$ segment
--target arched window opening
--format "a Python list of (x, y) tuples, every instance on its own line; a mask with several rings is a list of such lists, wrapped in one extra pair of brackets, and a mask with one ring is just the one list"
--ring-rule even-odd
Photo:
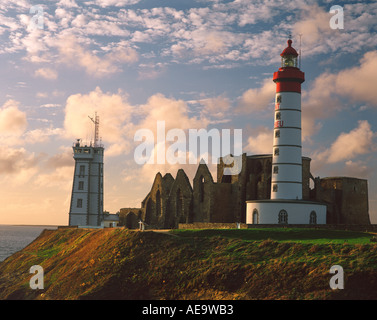
[(156, 216), (158, 217), (160, 216), (162, 212), (161, 207), (161, 199), (160, 190), (158, 190), (156, 194)]
[(134, 229), (137, 224), (137, 218), (135, 214), (132, 211), (128, 213), (126, 217), (126, 222), (125, 224), (126, 228), (130, 229)]
[(259, 214), (257, 209), (254, 209), (253, 212), (253, 221), (252, 219), (253, 224), (259, 224)]
[(315, 211), (312, 211), (310, 214), (310, 222), (308, 223), (313, 224), (317, 224), (317, 215)]
[(199, 188), (200, 198), (200, 202), (203, 202), (204, 200), (204, 185), (205, 181), (203, 176), (200, 177)]
[(288, 224), (288, 214), (285, 210), (281, 210), (279, 213), (278, 219), (278, 223), (281, 224)]

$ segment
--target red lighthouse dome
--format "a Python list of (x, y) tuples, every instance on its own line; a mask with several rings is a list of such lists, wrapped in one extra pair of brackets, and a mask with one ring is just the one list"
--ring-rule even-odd
[(298, 54), (296, 50), (291, 46), (292, 42), (292, 40), (290, 39), (286, 42), (288, 43), (288, 47), (284, 49), (282, 53), (280, 55), (283, 57), (290, 55), (296, 57), (298, 56)]
[(286, 47), (280, 55), (281, 55), (281, 67), (285, 68), (288, 67), (292, 67), (297, 68), (298, 66), (297, 60), (298, 54), (296, 50), (291, 46), (292, 44), (292, 40), (290, 39), (286, 42), (288, 43), (288, 47)]
[(305, 82), (305, 77), (303, 72), (298, 68), (297, 60), (298, 54), (296, 50), (292, 46), (292, 40), (290, 39), (287, 41), (289, 46), (285, 48), (281, 54), (281, 67), (278, 71), (274, 73), (273, 80), (277, 85), (277, 92), (296, 92), (301, 93), (301, 83)]

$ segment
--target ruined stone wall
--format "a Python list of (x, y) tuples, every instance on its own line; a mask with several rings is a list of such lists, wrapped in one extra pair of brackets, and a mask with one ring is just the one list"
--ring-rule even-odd
[(170, 174), (166, 174), (163, 178), (160, 173), (157, 173), (153, 184), (149, 194), (143, 201), (142, 206), (144, 214), (143, 219), (147, 226), (157, 228), (164, 228), (166, 223), (166, 216), (167, 212), (168, 200), (171, 188), (174, 182), (174, 178)]
[(192, 216), (193, 210), (193, 191), (191, 185), (187, 176), (183, 170), (179, 168), (177, 175), (173, 184), (171, 188), (167, 205), (167, 209), (165, 227), (168, 228), (177, 228), (179, 223), (187, 223), (192, 222), (193, 218)]
[[(233, 229), (237, 228), (237, 224), (235, 222), (231, 223), (210, 223), (198, 222), (194, 222), (196, 223), (183, 224), (179, 224), (178, 228), (181, 229)], [(240, 229), (246, 229), (248, 226), (244, 223), (239, 224)]]
[(215, 183), (210, 172), (205, 164), (199, 164), (199, 166), (193, 181), (193, 222), (210, 222), (213, 210), (214, 200), (214, 188)]
[[(248, 172), (250, 169), (247, 156), (245, 152), (241, 157), (241, 166), (237, 167), (238, 174), (232, 175), (225, 175), (224, 172), (229, 165), (224, 164), (223, 158), (221, 158), (217, 167), (217, 186), (218, 184), (215, 204), (219, 203), (212, 219), (214, 221), (246, 221), (246, 192), (248, 184)], [(233, 157), (234, 164), (239, 165), (237, 160), (235, 162)], [(215, 218), (218, 213), (221, 217)]]
[(141, 208), (121, 208), (119, 212), (119, 226), (124, 226), (129, 229), (135, 229), (139, 228), (139, 224), (138, 223), (143, 217), (143, 209)]
[[(217, 169), (217, 184), (231, 184), (232, 188), (229, 189), (231, 194), (220, 198), (216, 196), (216, 203), (219, 198), (225, 209), (230, 203), (233, 207), (233, 221), (237, 221), (246, 222), (246, 200), (261, 200), (270, 199), (271, 193), (272, 159), (272, 154), (247, 156), (246, 154), (242, 154), (242, 167), (239, 174), (231, 176), (224, 175), (224, 171), (227, 166), (221, 157)], [(311, 175), (310, 172), (310, 165), (311, 159), (307, 157), (302, 157), (303, 197), (304, 200), (310, 200), (310, 188), (309, 184)], [(220, 218), (215, 218), (216, 213), (223, 217), (224, 213), (220, 210), (217, 209), (213, 219), (222, 219)]]
[(327, 223), (332, 224), (370, 224), (368, 200), (368, 189), (367, 180), (347, 177), (329, 177), (320, 179), (320, 192), (318, 192), (316, 201), (322, 201), (328, 204), (328, 208)]
[[(207, 165), (203, 163), (199, 164), (192, 187), (188, 178), (182, 169), (178, 170), (176, 180), (168, 173), (163, 178), (159, 172), (156, 176), (150, 192), (143, 201), (141, 208), (121, 208), (120, 223), (134, 228), (136, 222), (141, 217), (149, 227), (162, 228), (177, 228), (179, 224), (200, 223), (225, 223), (246, 222), (246, 200), (261, 200), (270, 199), (272, 167), (272, 154), (249, 156), (242, 154), (242, 166), (240, 172), (235, 175), (224, 175), (226, 165), (221, 158), (217, 170), (217, 182), (214, 181)], [(311, 159), (307, 157), (302, 157), (303, 200), (310, 200), (327, 203), (327, 224), (356, 224), (365, 225), (370, 224), (368, 202), (368, 191), (367, 180), (345, 177), (323, 178), (314, 178), (315, 188), (311, 190), (309, 183), (312, 176), (310, 172), (310, 165)]]
[[(272, 155), (262, 155), (260, 156), (249, 156), (247, 159), (247, 166), (246, 170), (247, 180), (246, 185), (248, 188), (245, 193), (245, 200), (262, 200), (270, 198), (271, 186), (272, 160)], [(246, 212), (246, 206), (245, 209)]]
[(235, 222), (235, 216), (236, 198), (232, 192), (233, 184), (224, 183), (222, 184), (215, 184), (213, 191), (213, 198), (214, 198), (212, 214), (209, 222), (224, 223)]
[(311, 175), (310, 170), (310, 165), (311, 159), (307, 157), (302, 157), (302, 192), (303, 200), (310, 200), (310, 179)]

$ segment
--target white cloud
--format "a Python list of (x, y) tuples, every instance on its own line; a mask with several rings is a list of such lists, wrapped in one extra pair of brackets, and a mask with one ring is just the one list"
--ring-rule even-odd
[(293, 34), (303, 34), (305, 38), (305, 43), (309, 44), (318, 44), (319, 40), (323, 40), (326, 36), (330, 36), (334, 34), (334, 31), (330, 28), (329, 23), (330, 19), (332, 15), (327, 11), (323, 8), (316, 5), (304, 6), (301, 11), (301, 18), (293, 26)]
[(138, 59), (138, 55), (135, 49), (121, 45), (113, 47), (112, 51), (106, 54), (102, 57), (97, 56), (90, 51), (86, 49), (80, 44), (74, 36), (63, 36), (56, 44), (58, 47), (60, 55), (60, 61), (67, 65), (71, 66), (78, 65), (83, 68), (90, 75), (97, 77), (109, 75), (121, 71), (120, 65), (127, 63), (135, 63)]
[(130, 142), (133, 136), (133, 126), (131, 123), (131, 117), (133, 113), (133, 107), (127, 101), (127, 97), (121, 91), (117, 94), (105, 93), (98, 87), (94, 90), (87, 94), (79, 94), (71, 95), (67, 100), (65, 110), (65, 118), (64, 123), (65, 133), (65, 137), (73, 139), (80, 138), (88, 142), (94, 139), (94, 127), (88, 116), (93, 117), (96, 111), (100, 119), (100, 137), (102, 137), (107, 149), (106, 156), (114, 156), (124, 154), (130, 152)]
[(339, 102), (339, 97), (335, 94), (334, 85), (336, 77), (335, 75), (328, 73), (321, 74), (313, 81), (308, 90), (304, 90), (302, 93), (302, 136), (303, 140), (311, 140), (312, 136), (318, 132), (321, 128), (319, 120), (331, 117), (345, 107)]
[(59, 7), (76, 8), (78, 7), (77, 2), (76, 4), (75, 0), (60, 0), (57, 5)]
[(40, 68), (35, 71), (35, 76), (44, 78), (48, 80), (53, 80), (57, 79), (58, 75), (57, 71), (50, 68)]
[(375, 84), (377, 65), (377, 50), (374, 51), (366, 52), (360, 61), (360, 66), (356, 66), (352, 68), (349, 68), (339, 72), (336, 77), (335, 88), (338, 94), (350, 97), (355, 101), (367, 102), (377, 107), (377, 102), (375, 90)]
[(276, 87), (275, 83), (273, 82), (271, 78), (266, 78), (263, 82), (260, 88), (254, 88), (250, 89), (243, 93), (238, 102), (237, 110), (242, 113), (262, 112), (266, 110), (269, 104), (273, 104), (275, 95)]
[(372, 171), (368, 164), (362, 161), (356, 161), (348, 160), (350, 161), (346, 161), (345, 166), (344, 173), (343, 175), (356, 177), (361, 178), (368, 179), (371, 172)]
[(6, 185), (8, 189), (15, 186), (21, 186), (30, 181), (30, 180), (38, 171), (37, 162), (38, 164), (39, 159), (34, 153), (30, 153), (23, 148), (19, 148), (9, 147), (3, 144), (2, 148), (2, 152), (0, 154), (0, 181), (2, 185)]
[(368, 121), (364, 120), (358, 122), (358, 127), (354, 129), (347, 133), (343, 132), (338, 137), (332, 144), (329, 149), (319, 152), (314, 155), (317, 161), (324, 161), (328, 163), (336, 163), (341, 161), (354, 159), (355, 157), (373, 152), (377, 150), (376, 147), (377, 147), (373, 140), (376, 135), (371, 129), (371, 126)]
[(374, 134), (368, 121), (364, 120), (365, 121), (359, 121), (359, 126), (355, 129), (347, 133), (342, 133), (336, 140), (332, 145), (330, 149), (330, 154), (327, 161), (330, 163), (332, 163), (347, 159), (351, 159), (360, 154), (364, 154), (369, 153), (373, 150), (374, 146), (373, 141)]
[(46, 54), (49, 51), (44, 38), (46, 36), (43, 32), (43, 30), (35, 29), (23, 37), (21, 37), (19, 33), (13, 40), (15, 45), (16, 44), (22, 45), (23, 49), (26, 50), (27, 54), (25, 58), (26, 60), (35, 63), (46, 62), (50, 61), (50, 57)]
[(78, 28), (80, 29), (85, 27), (87, 23), (87, 16), (84, 14), (77, 14), (73, 20), (72, 19), (71, 25), (76, 28)]
[(0, 174), (9, 173), (16, 173), (25, 168), (27, 169), (35, 165), (35, 159), (33, 154), (28, 154), (24, 148), (17, 148), (3, 147), (0, 157)]
[(73, 151), (71, 147), (65, 146), (60, 146), (58, 149), (57, 153), (50, 157), (46, 160), (46, 167), (54, 169), (62, 167), (69, 167), (72, 169), (74, 162), (74, 160), (72, 156)]
[(185, 130), (187, 129), (206, 128), (209, 122), (189, 115), (189, 107), (185, 101), (166, 97), (162, 94), (155, 94), (149, 98), (146, 104), (139, 107), (141, 112), (146, 116), (140, 123), (138, 127), (151, 129), (155, 134), (157, 129), (157, 121), (165, 121), (165, 125), (166, 131), (177, 128)]
[(89, 4), (94, 4), (104, 8), (105, 7), (113, 6), (120, 7), (129, 5), (133, 5), (138, 3), (142, 0), (96, 0), (87, 2)]
[[(242, 0), (225, 3), (211, 2), (208, 7), (179, 10), (167, 7), (144, 9), (136, 9), (120, 8), (140, 2), (140, 0), (94, 0), (82, 2), (71, 0), (60, 0), (55, 6), (56, 10), (51, 13), (46, 9), (45, 16), (45, 28), (42, 32), (29, 30), (25, 32), (19, 31), (21, 24), (13, 19), (2, 19), (3, 23), (12, 31), (3, 50), (10, 52), (26, 50), (28, 60), (32, 62), (48, 62), (55, 52), (48, 52), (57, 47), (53, 39), (62, 40), (62, 36), (73, 35), (80, 40), (80, 46), (75, 48), (76, 56), (68, 55), (66, 60), (75, 60), (92, 75), (104, 75), (107, 68), (112, 73), (118, 71), (110, 57), (103, 57), (101, 51), (89, 51), (83, 44), (95, 44), (102, 48), (108, 40), (101, 40), (101, 45), (91, 37), (97, 35), (112, 37), (119, 36), (127, 39), (128, 45), (124, 47), (125, 53), (121, 59), (123, 63), (135, 62), (135, 45), (141, 42), (158, 44), (161, 57), (170, 56), (188, 63), (199, 63), (206, 61), (213, 65), (221, 65), (229, 67), (238, 66), (229, 62), (248, 61), (253, 64), (266, 65), (277, 62), (280, 49), (276, 45), (276, 39), (281, 38), (282, 33), (304, 34), (303, 41), (304, 57), (329, 52), (335, 52), (342, 48), (342, 52), (356, 52), (363, 46), (376, 47), (377, 40), (371, 33), (377, 8), (376, 4), (346, 4), (345, 9), (349, 18), (345, 32), (337, 32), (329, 28), (329, 20), (331, 16), (326, 7), (321, 7), (313, 1), (294, 0), (282, 5), (280, 0), (266, 2), (260, 1), (251, 2)], [(288, 11), (291, 15), (267, 31), (251, 33), (244, 28), (262, 21), (271, 21), (279, 15)], [(24, 12), (17, 17), (24, 26), (30, 25), (30, 16)], [(95, 6), (102, 8), (117, 7), (121, 9), (116, 12), (103, 11)], [(20, 1), (12, 5), (8, 2), (12, 6), (22, 9), (26, 2)], [(233, 26), (238, 24), (240, 30), (235, 31)], [(63, 56), (68, 51), (63, 50)]]
[(204, 107), (201, 112), (203, 117), (211, 119), (215, 118), (222, 119), (225, 121), (230, 121), (230, 116), (228, 112), (231, 106), (231, 103), (229, 99), (223, 94), (213, 98), (205, 98), (197, 101)]
[(166, 64), (162, 63), (149, 63), (145, 64), (140, 64), (139, 67), (138, 73), (139, 77), (137, 78), (142, 79), (155, 79), (161, 75), (166, 71)]
[[(47, 103), (49, 104), (44, 104), (39, 107), (43, 108), (54, 108), (62, 106), (59, 104)], [(43, 95), (42, 97), (44, 97)]]
[(46, 173), (41, 173), (37, 175), (33, 182), (35, 184), (39, 187), (50, 187), (48, 188), (54, 187), (54, 188), (58, 187), (60, 191), (66, 190), (64, 191), (69, 191), (72, 186), (73, 164), (71, 166), (57, 167), (54, 171)]
[[(244, 26), (250, 24), (255, 24), (261, 20), (265, 21), (263, 22), (269, 21), (275, 16), (279, 14), (279, 11), (277, 6), (277, 2), (268, 2), (260, 1), (262, 2), (254, 1), (252, 2), (248, 1), (244, 1), (234, 1), (233, 6), (238, 5), (239, 7), (239, 14), (237, 18), (239, 26), (243, 27)], [(291, 6), (287, 2), (287, 10)]]
[(245, 150), (246, 151), (250, 152), (252, 154), (271, 154), (272, 150), (273, 140), (273, 136), (271, 128), (260, 126), (253, 130), (250, 130), (249, 136)]
[(303, 110), (302, 118), (303, 138), (308, 139), (322, 127), (317, 121), (320, 119), (329, 118), (341, 110), (345, 110), (349, 105), (342, 103), (340, 98), (349, 98), (355, 102), (367, 103), (371, 106), (377, 107), (377, 101), (375, 98), (375, 88), (374, 84), (375, 74), (375, 70), (377, 70), (377, 51), (372, 51), (364, 54), (360, 61), (360, 65), (351, 68), (347, 68), (337, 73), (332, 73), (326, 72), (318, 76), (313, 82), (307, 91), (303, 91), (302, 111)]
[(344, 4), (344, 30), (334, 30), (330, 28), (329, 21), (333, 15), (329, 11), (329, 7), (321, 7), (316, 4), (302, 5), (299, 19), (293, 24), (292, 28), (293, 34), (303, 34), (303, 57), (339, 51), (342, 54), (346, 54), (358, 52), (362, 48), (375, 48), (377, 44), (377, 40), (373, 33), (374, 17), (377, 13), (377, 6), (375, 2), (367, 3)]
[(27, 0), (2, 0), (0, 3), (0, 8), (2, 11), (6, 11), (10, 9), (16, 9), (20, 11), (24, 11), (26, 9), (30, 9), (30, 2)]
[(192, 32), (192, 39), (191, 39), (193, 46), (194, 51), (196, 55), (210, 55), (215, 54), (224, 53), (228, 46), (232, 46), (232, 40), (235, 39), (230, 33), (215, 31), (211, 31), (203, 29), (201, 31), (200, 29)]
[(85, 30), (85, 34), (88, 35), (112, 36), (129, 37), (130, 33), (126, 28), (122, 28), (121, 24), (117, 21), (98, 20), (86, 21), (85, 18), (81, 18), (76, 17), (74, 21), (75, 25), (79, 26)]
[[(0, 109), (0, 137), (4, 139), (11, 137), (19, 137), (26, 129), (28, 123), (27, 122), (26, 114), (19, 109), (19, 103), (14, 100), (8, 100)], [(3, 140), (2, 143), (6, 143)]]
[(27, 131), (22, 136), (24, 143), (29, 144), (41, 143), (45, 143), (50, 140), (51, 136), (61, 136), (63, 133), (63, 129), (59, 128), (55, 128), (49, 127), (51, 128), (39, 128)]
[(37, 92), (36, 95), (37, 98), (47, 98), (48, 97), (48, 93), (46, 92)]
[[(188, 129), (207, 129), (207, 126), (211, 123), (211, 119), (203, 114), (199, 117), (191, 115), (188, 103), (182, 100), (177, 100), (172, 98), (168, 98), (161, 94), (155, 94), (149, 98), (146, 104), (138, 107), (142, 113), (143, 118), (138, 125), (136, 129), (147, 129), (152, 131), (154, 139), (154, 147), (152, 153), (154, 165), (144, 164), (140, 169), (140, 174), (146, 181), (153, 179), (157, 172), (165, 173), (169, 172), (174, 176), (178, 169), (183, 168), (188, 176), (193, 176), (195, 173), (200, 160), (201, 155), (197, 155), (196, 164), (189, 164), (189, 159), (193, 159), (194, 155), (189, 152), (196, 152), (188, 149)], [(158, 164), (157, 153), (157, 121), (164, 121), (165, 131), (165, 135), (172, 129), (182, 129), (186, 140), (185, 148), (181, 154), (181, 163), (172, 164), (173, 160), (166, 153), (173, 142), (164, 140), (165, 154), (165, 159), (164, 164)], [(211, 163), (218, 159), (212, 159), (212, 153), (208, 156), (209, 168), (213, 169), (216, 167)], [(224, 103), (224, 108), (228, 107)], [(210, 104), (208, 108), (213, 108)], [(177, 153), (174, 157), (178, 157)], [(221, 96), (220, 100), (224, 98)]]

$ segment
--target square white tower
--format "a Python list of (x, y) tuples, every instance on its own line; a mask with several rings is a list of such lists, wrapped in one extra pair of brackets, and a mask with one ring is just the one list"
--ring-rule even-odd
[(69, 216), (69, 226), (100, 227), (103, 220), (103, 167), (104, 147), (97, 142), (98, 136), (98, 127), (99, 121), (97, 116), (95, 122), (96, 129), (95, 140), (94, 144), (84, 145), (80, 144), (80, 139), (73, 145), (73, 149), (75, 164)]

